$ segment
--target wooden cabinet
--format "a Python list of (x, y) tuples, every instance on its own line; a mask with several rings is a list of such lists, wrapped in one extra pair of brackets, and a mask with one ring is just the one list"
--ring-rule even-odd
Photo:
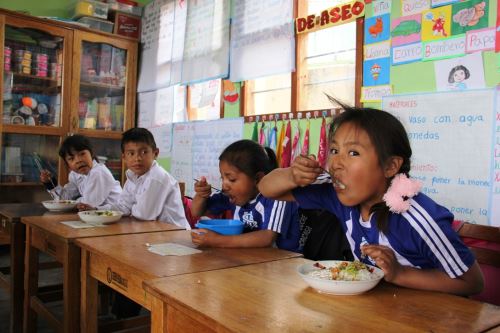
[(101, 32), (66, 23), (24, 15), (0, 9), (0, 82), (1, 115), (0, 132), (1, 157), (0, 168), (0, 187), (5, 188), (19, 188), (40, 187), (36, 159), (42, 160), (42, 166), (58, 174), (60, 184), (67, 181), (67, 171), (63, 161), (58, 158), (58, 147), (66, 136), (78, 133), (89, 137), (93, 144), (95, 154), (107, 164), (117, 179), (123, 179), (120, 145), (121, 133), (134, 126), (135, 116), (138, 40)]

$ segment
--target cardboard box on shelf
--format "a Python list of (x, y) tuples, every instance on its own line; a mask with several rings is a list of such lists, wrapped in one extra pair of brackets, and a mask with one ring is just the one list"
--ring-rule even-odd
[(110, 11), (110, 17), (114, 23), (114, 28), (113, 32), (116, 34), (133, 38), (139, 39), (140, 37), (141, 17), (120, 12), (116, 11)]

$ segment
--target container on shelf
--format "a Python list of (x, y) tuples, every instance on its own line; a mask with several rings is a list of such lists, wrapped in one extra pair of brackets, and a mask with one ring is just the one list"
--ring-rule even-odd
[(78, 22), (83, 23), (89, 25), (90, 28), (98, 30), (109, 33), (113, 33), (113, 29), (114, 23), (104, 20), (93, 17), (82, 17), (78, 19)]
[(74, 12), (74, 18), (85, 16), (91, 16), (100, 18), (107, 19), (108, 13), (108, 4), (100, 2), (88, 0), (81, 0), (76, 2)]
[(111, 12), (110, 17), (114, 22), (114, 33), (120, 35), (134, 38), (139, 39), (140, 37), (141, 17), (120, 12)]
[(106, 2), (108, 3), (110, 12), (111, 11), (118, 11), (128, 13), (133, 15), (140, 16), (142, 15), (142, 10), (143, 8), (138, 3), (134, 1), (124, 0), (107, 0)]

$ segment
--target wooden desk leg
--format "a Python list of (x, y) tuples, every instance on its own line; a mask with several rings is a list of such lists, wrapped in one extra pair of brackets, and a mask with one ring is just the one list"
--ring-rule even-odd
[(98, 299), (98, 284), (97, 280), (90, 276), (90, 269), (89, 265), (90, 257), (90, 253), (83, 248), (81, 258), (81, 300), (80, 313), (81, 333), (93, 333), (98, 331), (97, 317)]
[(10, 324), (10, 332), (21, 332), (23, 323), (23, 311), (24, 289), (23, 283), (24, 279), (24, 269), (25, 247), (25, 227), (23, 223), (16, 222), (11, 225), (10, 263), (11, 263), (10, 274), (11, 274), (10, 281), (10, 303), (11, 307)]
[(25, 333), (35, 332), (36, 328), (36, 312), (31, 309), (31, 296), (35, 296), (37, 294), (38, 284), (38, 250), (31, 246), (32, 236), (32, 230), (30, 226), (26, 226), (26, 241), (25, 264), (24, 289), (25, 287), (24, 304), (24, 323), (23, 328)]
[(80, 328), (79, 317), (80, 313), (79, 309), (80, 301), (80, 265), (81, 259), (80, 248), (71, 243), (65, 243), (63, 261), (63, 290), (64, 308), (63, 331), (74, 333), (79, 332)]
[(148, 295), (148, 297), (152, 297), (151, 312), (151, 333), (160, 333), (167, 332), (166, 319), (167, 321), (167, 305), (161, 300), (155, 297)]

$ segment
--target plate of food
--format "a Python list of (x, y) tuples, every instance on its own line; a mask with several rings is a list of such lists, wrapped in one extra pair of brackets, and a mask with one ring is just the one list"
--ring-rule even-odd
[(48, 200), (46, 201), (42, 201), (42, 205), (47, 209), (50, 211), (66, 211), (71, 210), (75, 208), (77, 204), (77, 201), (73, 200)]
[(356, 295), (367, 291), (375, 287), (384, 276), (383, 271), (377, 267), (365, 264), (359, 261), (343, 261), (332, 260), (303, 264), (297, 268), (298, 274), (313, 288), (319, 292), (324, 293), (338, 295)]
[(108, 210), (90, 210), (86, 211), (80, 211), (78, 214), (81, 220), (88, 223), (109, 224), (113, 223), (117, 221), (122, 217), (122, 213), (118, 211)]

